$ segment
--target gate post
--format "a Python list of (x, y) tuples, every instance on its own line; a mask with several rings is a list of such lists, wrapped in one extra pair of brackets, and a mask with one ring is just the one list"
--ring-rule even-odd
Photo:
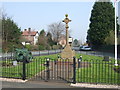
[(76, 59), (77, 58), (73, 57), (73, 84), (76, 84)]
[(23, 75), (22, 80), (25, 80), (26, 78), (26, 59), (27, 59), (24, 55), (23, 57)]
[(50, 76), (49, 65), (49, 60), (51, 59), (47, 58), (46, 65), (47, 69), (46, 73), (47, 71), (46, 78), (46, 83), (49, 79), (50, 77), (49, 74)]

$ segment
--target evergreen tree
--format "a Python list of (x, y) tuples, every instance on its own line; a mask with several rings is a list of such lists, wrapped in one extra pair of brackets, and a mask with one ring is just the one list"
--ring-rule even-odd
[(76, 38), (73, 42), (74, 47), (75, 46), (79, 46), (79, 43), (77, 39)]
[(45, 36), (46, 34), (45, 30), (43, 28), (40, 32), (40, 36), (41, 35)]
[(51, 46), (52, 46), (56, 43), (52, 40), (52, 35), (49, 31), (47, 34), (47, 43)]
[(115, 22), (114, 23), (115, 19), (114, 8), (111, 2), (110, 1), (110, 0), (107, 1), (109, 2), (98, 2), (102, 0), (98, 0), (97, 3), (96, 1), (93, 7), (93, 9), (91, 13), (90, 22), (91, 22), (89, 26), (89, 29), (87, 33), (88, 33), (87, 36), (87, 42), (91, 44), (90, 45), (97, 47), (102, 45), (106, 43), (104, 42), (106, 37), (108, 36), (111, 30), (114, 30), (114, 26)]
[(21, 35), (21, 32), (19, 27), (18, 26), (11, 18), (7, 17), (4, 16), (2, 19), (2, 39), (3, 43), (2, 41), (3, 49), (3, 51), (7, 51), (5, 52), (12, 50), (14, 45), (15, 46), (17, 47), (17, 45), (20, 45), (21, 47), (19, 39)]
[(47, 46), (47, 42), (46, 33), (44, 30), (45, 29), (41, 30), (41, 31), (39, 35), (38, 40), (39, 50), (45, 50)]

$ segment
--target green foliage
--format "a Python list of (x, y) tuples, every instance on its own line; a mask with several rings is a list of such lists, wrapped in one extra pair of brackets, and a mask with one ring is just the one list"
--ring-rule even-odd
[(56, 43), (52, 40), (52, 35), (49, 31), (47, 34), (47, 43), (51, 46), (52, 46)]
[(109, 84), (120, 84), (119, 77), (120, 73), (117, 73), (113, 70), (115, 61), (113, 58), (110, 58), (110, 60), (106, 62), (107, 61), (103, 61), (103, 57), (94, 56), (90, 55), (78, 54), (76, 54), (76, 57), (78, 57), (82, 55), (82, 59), (81, 64), (83, 61), (83, 63), (85, 62), (89, 64), (91, 66), (86, 67), (88, 66), (80, 68), (79, 67), (76, 71), (76, 81), (80, 82), (91, 83), (102, 83), (106, 84), (104, 83)]
[(114, 31), (110, 31), (110, 33), (105, 39), (105, 43), (108, 45), (115, 45), (115, 35)]
[(56, 43), (52, 40), (52, 36), (50, 32), (49, 31), (46, 36), (46, 32), (43, 30), (41, 30), (38, 41), (39, 50), (48, 50), (52, 49), (52, 46)]
[(21, 43), (9, 42), (7, 44), (3, 44), (2, 48), (2, 52), (13, 52), (15, 48), (23, 48), (24, 47)]
[(115, 46), (113, 45), (103, 45), (100, 47), (95, 49), (98, 51), (105, 52), (110, 52), (108, 53), (112, 52), (110, 53), (115, 53)]
[[(23, 46), (21, 45), (19, 40), (21, 39), (19, 39), (21, 35), (20, 27), (19, 29), (18, 26), (11, 18), (3, 16), (2, 21), (2, 36), (3, 42), (2, 43), (3, 47), (3, 51), (8, 51), (12, 49), (14, 47), (11, 47), (14, 45)], [(14, 44), (11, 46), (8, 44), (10, 44)]]
[[(44, 30), (41, 30), (40, 34), (38, 38), (38, 40), (39, 50), (44, 50), (47, 45), (47, 41), (46, 34)], [(43, 48), (44, 49), (42, 49), (42, 48)]]
[(118, 45), (120, 45), (120, 35), (118, 38)]
[[(120, 74), (120, 73), (116, 73), (113, 69), (119, 67), (115, 67), (114, 64), (114, 59), (110, 59), (110, 61), (105, 62), (104, 60), (103, 62), (103, 57), (93, 56), (89, 55), (80, 54), (76, 54), (76, 56), (78, 59), (80, 55), (82, 55), (83, 58), (81, 62), (82, 63), (86, 62), (90, 65), (87, 67), (77, 68), (77, 65), (76, 68), (76, 80), (77, 82), (94, 83), (94, 84), (97, 83), (106, 84), (104, 83), (109, 84), (120, 84), (119, 78)], [(45, 58), (50, 58), (51, 61), (56, 60), (57, 60), (58, 54), (55, 54), (53, 55), (38, 56), (34, 58), (36, 59), (33, 59), (31, 63), (26, 64), (26, 71), (29, 71), (25, 73), (27, 73), (27, 79), (29, 79), (35, 76), (35, 75), (40, 73), (41, 71), (46, 69), (46, 67), (42, 64), (45, 64)], [(1, 72), (0, 76), (9, 77), (7, 76), (12, 77), (22, 77), (22, 75), (21, 75), (23, 71), (22, 70), (23, 64), (20, 62), (19, 61), (17, 66), (1, 67), (2, 71), (2, 74)], [(10, 59), (9, 62), (6, 63), (11, 63), (11, 61)], [(4, 62), (4, 60), (1, 61)]]
[(31, 50), (32, 46), (29, 44), (25, 45), (25, 49), (26, 48), (29, 50)]
[(90, 22), (91, 22), (89, 26), (89, 29), (87, 33), (88, 33), (87, 38), (87, 42), (94, 46), (100, 46), (106, 43), (104, 42), (105, 38), (110, 34), (108, 33), (112, 30), (114, 30), (114, 25), (115, 21), (114, 23), (115, 19), (114, 8), (111, 2), (110, 1), (108, 2), (95, 2), (95, 5), (94, 3), (93, 9), (91, 13)]
[(43, 28), (40, 33), (40, 35), (41, 35), (45, 36), (45, 32)]
[(38, 51), (39, 50), (38, 45), (32, 45), (32, 50), (30, 51)]
[(19, 42), (19, 38), (21, 34), (20, 29), (21, 28), (18, 28), (17, 24), (10, 18), (4, 19), (6, 18), (3, 18), (2, 23), (3, 37), (3, 39), (7, 41), (8, 42), (17, 42), (15, 43)]
[(53, 47), (51, 48), (56, 49), (61, 49), (63, 47), (60, 45), (53, 45)]
[(39, 50), (45, 50), (45, 46), (43, 45), (39, 45)]
[(77, 39), (75, 39), (73, 43), (74, 45), (75, 46), (79, 46), (79, 43)]

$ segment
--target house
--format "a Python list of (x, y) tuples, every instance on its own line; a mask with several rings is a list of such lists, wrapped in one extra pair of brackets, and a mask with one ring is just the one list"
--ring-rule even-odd
[(25, 29), (24, 30), (22, 33), (22, 44), (25, 45), (27, 44), (36, 45), (38, 41), (38, 37), (39, 37), (38, 31), (31, 30), (31, 28), (29, 28), (27, 29), (29, 30)]
[[(66, 36), (65, 35), (61, 35), (59, 39), (58, 40), (58, 44), (62, 46), (64, 48), (66, 44)], [(72, 46), (73, 40), (73, 38), (69, 36), (68, 41), (69, 45)]]
[(63, 47), (65, 47), (66, 43), (66, 37), (63, 35), (59, 38), (58, 43), (59, 44)]

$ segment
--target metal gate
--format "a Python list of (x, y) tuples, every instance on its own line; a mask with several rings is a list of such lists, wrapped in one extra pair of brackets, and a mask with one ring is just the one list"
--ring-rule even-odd
[(76, 74), (75, 76), (76, 64), (75, 57), (73, 58), (65, 59), (59, 58), (55, 60), (55, 59), (46, 58), (42, 59), (38, 58), (40, 59), (36, 59), (36, 66), (35, 64), (36, 68), (34, 70), (40, 69), (39, 70), (41, 71), (34, 71), (37, 72), (35, 76), (31, 78), (31, 79), (35, 78), (34, 79), (47, 81), (52, 80), (65, 80), (65, 81), (74, 83), (77, 81), (75, 81), (76, 79), (75, 78)]

